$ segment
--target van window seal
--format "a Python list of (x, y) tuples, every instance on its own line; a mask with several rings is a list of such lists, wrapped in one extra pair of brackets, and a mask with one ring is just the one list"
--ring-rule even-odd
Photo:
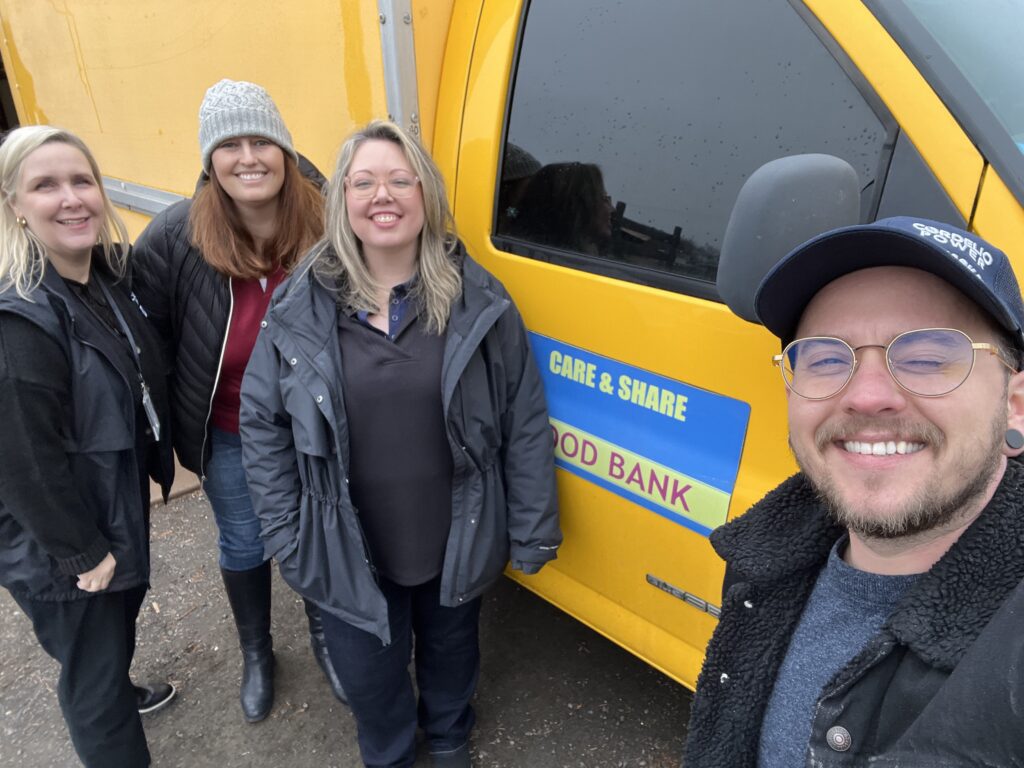
[(505, 253), (566, 267), (587, 273), (626, 281), (630, 283), (682, 294), (723, 304), (714, 282), (707, 281), (632, 264), (614, 259), (598, 257), (560, 249), (503, 235), (492, 234), (490, 240), (495, 248)]

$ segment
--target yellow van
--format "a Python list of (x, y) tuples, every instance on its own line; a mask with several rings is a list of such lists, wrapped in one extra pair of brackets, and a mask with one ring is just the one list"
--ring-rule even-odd
[(721, 301), (714, 277), (730, 211), (745, 178), (777, 157), (810, 152), (836, 155), (856, 169), (861, 221), (899, 214), (919, 215), (967, 226), (1006, 250), (1018, 264), (1024, 257), (1024, 58), (1015, 53), (1024, 24), (1024, 7), (995, 0), (678, 0), (305, 0), (283, 9), (271, 0), (43, 2), (0, 0), (3, 59), (17, 121), (58, 123), (79, 132), (98, 154), (107, 187), (132, 214), (136, 232), (152, 212), (192, 190), (199, 167), (196, 114), (204, 89), (221, 77), (254, 80), (269, 88), (303, 152), (325, 171), (343, 134), (372, 117), (389, 114), (424, 137), (446, 176), (459, 230), (470, 251), (509, 286), (527, 322), (547, 387), (557, 452), (565, 544), (556, 563), (523, 584), (692, 689), (717, 615), (723, 568), (706, 539), (711, 530), (744, 510), (794, 469), (786, 444), (782, 385), (769, 362), (776, 343), (764, 329), (736, 318)]

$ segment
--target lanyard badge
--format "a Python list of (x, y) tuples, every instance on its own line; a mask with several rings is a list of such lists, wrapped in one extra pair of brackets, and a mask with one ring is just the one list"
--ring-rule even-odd
[(153, 437), (156, 441), (160, 441), (160, 433), (161, 425), (152, 400), (149, 389), (144, 380), (140, 377), (142, 392), (142, 404), (152, 432)]
[[(105, 296), (109, 305), (129, 343), (133, 359), (137, 370), (142, 393), (142, 404), (153, 436), (156, 441), (160, 440), (161, 425), (147, 385), (142, 374), (142, 366), (139, 357), (141, 350), (137, 344), (130, 328), (113, 297), (110, 293), (105, 284), (101, 281), (99, 285)], [(132, 298), (143, 313), (142, 307), (138, 303), (133, 294)]]

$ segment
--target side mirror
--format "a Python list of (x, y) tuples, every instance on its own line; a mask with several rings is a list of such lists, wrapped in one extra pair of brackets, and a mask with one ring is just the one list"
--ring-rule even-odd
[(857, 174), (847, 162), (834, 156), (821, 154), (804, 154), (777, 159), (758, 168), (742, 186), (732, 211), (722, 243), (716, 281), (719, 294), (736, 315), (751, 322), (759, 322), (754, 310), (754, 297), (761, 280), (780, 259), (801, 243), (827, 230), (860, 223), (860, 192)]

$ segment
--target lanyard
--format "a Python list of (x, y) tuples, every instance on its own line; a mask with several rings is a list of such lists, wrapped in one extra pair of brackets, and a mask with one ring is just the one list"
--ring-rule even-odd
[(131, 355), (136, 366), (142, 393), (142, 404), (155, 441), (160, 441), (160, 431), (161, 425), (152, 400), (149, 389), (144, 379), (140, 357), (141, 349), (136, 342), (134, 336), (117, 303), (102, 279), (97, 279), (97, 283), (103, 293), (106, 300), (129, 344)]

